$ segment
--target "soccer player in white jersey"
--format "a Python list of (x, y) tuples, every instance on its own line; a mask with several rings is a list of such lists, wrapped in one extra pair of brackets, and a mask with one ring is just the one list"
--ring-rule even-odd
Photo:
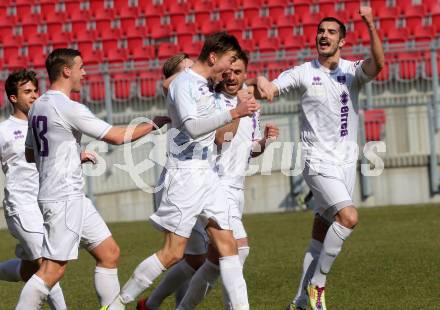
[[(224, 188), (230, 209), (229, 217), (235, 240), (236, 239), (240, 261), (243, 267), (250, 250), (246, 231), (242, 222), (242, 218), (244, 206), (244, 183), (246, 171), (250, 158), (261, 155), (269, 143), (277, 138), (279, 133), (278, 127), (271, 123), (266, 124), (263, 138), (259, 126), (259, 110), (252, 115), (236, 121), (217, 130), (216, 135), (216, 143), (221, 150), (216, 166), (220, 179), (220, 186)], [(215, 283), (220, 274), (218, 253), (214, 246), (209, 245), (208, 256), (204, 264), (195, 274), (192, 278), (186, 294), (177, 309), (182, 310), (194, 309), (197, 305), (201, 303), (206, 294), (206, 287), (212, 287)], [(240, 90), (247, 87), (244, 83), (247, 78), (248, 55), (244, 52), (237, 54), (237, 60), (232, 66), (231, 73), (227, 75), (221, 84), (217, 96), (222, 105), (223, 109), (234, 109), (237, 104), (237, 95)], [(224, 309), (233, 309), (228, 292), (223, 290)]]
[(319, 23), (316, 39), (318, 59), (293, 68), (284, 72), (272, 83), (263, 77), (258, 77), (257, 83), (260, 93), (269, 100), (278, 95), (284, 94), (292, 90), (298, 90), (301, 95), (301, 135), (302, 153), (305, 160), (304, 179), (312, 191), (316, 204), (316, 214), (313, 225), (312, 240), (304, 258), (303, 271), (298, 293), (287, 309), (306, 309), (307, 295), (313, 310), (325, 310), (325, 291), (326, 277), (344, 242), (349, 236), (358, 222), (358, 213), (352, 200), (352, 196), (355, 182), (357, 157), (358, 97), (361, 87), (376, 76), (384, 65), (384, 55), (381, 43), (374, 24), (371, 7), (361, 7), (359, 12), (369, 30), (371, 45), (371, 56), (363, 61), (352, 62), (341, 58), (340, 54), (345, 42), (345, 26), (336, 18), (325, 18)]
[[(52, 288), (63, 276), (69, 261), (77, 259), (79, 244), (85, 247), (96, 261), (94, 282), (100, 305), (107, 304), (116, 297), (120, 289), (117, 272), (119, 249), (104, 221), (91, 202), (84, 194), (80, 152), (81, 148), (80, 142), (82, 133), (112, 144), (123, 144), (140, 138), (153, 130), (155, 125), (145, 123), (128, 127), (114, 127), (94, 116), (86, 106), (70, 99), (70, 93), (80, 91), (85, 72), (80, 52), (73, 49), (56, 49), (47, 57), (46, 66), (51, 84), (50, 89), (35, 101), (30, 109), (25, 154), (28, 162), (35, 161), (39, 174), (39, 185), (38, 202), (44, 218), (44, 238), (42, 250), (43, 261), (39, 269), (28, 281), (22, 290), (16, 310), (30, 310), (39, 309)], [(156, 117), (155, 121), (159, 127), (170, 121), (168, 117)]]
[[(6, 94), (13, 108), (11, 116), (0, 124), (0, 160), (5, 177), (4, 199), (3, 203), (6, 221), (10, 234), (19, 241), (16, 250), (17, 259), (12, 259), (5, 262), (0, 262), (0, 280), (13, 282), (26, 281), (37, 271), (41, 262), (41, 251), (43, 243), (43, 218), (37, 202), (38, 190), (38, 172), (34, 164), (28, 163), (25, 158), (25, 141), (28, 128), (27, 114), (32, 104), (38, 97), (38, 80), (35, 72), (23, 69), (10, 74), (5, 83)], [(50, 308), (60, 310), (67, 309), (61, 287), (58, 282), (49, 293), (48, 300)]]
[(125, 285), (117, 299), (106, 309), (113, 310), (125, 309), (125, 305), (135, 300), (164, 271), (182, 259), (187, 241), (199, 215), (204, 219), (211, 239), (220, 252), (220, 266), (222, 278), (229, 293), (238, 295), (232, 302), (235, 309), (249, 309), (246, 284), (237, 252), (236, 246), (229, 223), (227, 203), (224, 192), (217, 186), (218, 176), (212, 168), (212, 156), (216, 129), (221, 127), (235, 119), (253, 114), (259, 107), (252, 95), (245, 91), (241, 93), (239, 103), (236, 108), (229, 111), (223, 111), (216, 104), (213, 91), (211, 87), (220, 82), (224, 73), (229, 70), (236, 59), (236, 55), (241, 49), (235, 37), (222, 32), (207, 37), (200, 54), (193, 67), (181, 73), (171, 82), (168, 93), (167, 103), (172, 129), (168, 134), (168, 160), (166, 166), (167, 170), (160, 207), (150, 219), (154, 225), (165, 232), (165, 241), (162, 248), (139, 264), (130, 279)]
[[(234, 237), (237, 241), (238, 253), (242, 266), (249, 252), (246, 232), (241, 220), (244, 205), (243, 188), (244, 177), (250, 156), (256, 156), (262, 153), (266, 145), (266, 141), (274, 139), (278, 134), (278, 128), (271, 124), (267, 124), (265, 132), (267, 136), (262, 140), (259, 125), (259, 112), (255, 112), (252, 116), (235, 120), (231, 123), (221, 128), (217, 129), (215, 143), (219, 146), (225, 143), (219, 159), (216, 164), (216, 169), (219, 173), (221, 183), (226, 192), (231, 210), (230, 215), (230, 221)], [(187, 291), (186, 283), (193, 275), (199, 267), (203, 265), (208, 248), (208, 238), (203, 226), (198, 221), (192, 232), (185, 251), (185, 258), (170, 269), (152, 293), (147, 300), (141, 299), (138, 304), (138, 310), (157, 310), (165, 298), (176, 290), (176, 304), (180, 304), (181, 299), (179, 295)], [(237, 59), (232, 65), (231, 72), (227, 74), (217, 88), (216, 98), (224, 110), (235, 108), (237, 104), (237, 92), (242, 89), (247, 76), (248, 55), (243, 51), (237, 54)], [(195, 307), (202, 299), (205, 294), (205, 289), (209, 284), (204, 277), (212, 278), (211, 284), (213, 284), (219, 275), (218, 254), (211, 246), (210, 257), (212, 262), (203, 267), (202, 275), (199, 272), (193, 284), (196, 288), (191, 290), (185, 302), (179, 306), (186, 309)], [(225, 291), (225, 304), (229, 305), (228, 296)], [(252, 143), (255, 144), (252, 152)], [(232, 141), (232, 136), (237, 136)]]

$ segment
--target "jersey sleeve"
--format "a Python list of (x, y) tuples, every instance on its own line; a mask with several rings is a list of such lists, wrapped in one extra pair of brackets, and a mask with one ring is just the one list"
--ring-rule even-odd
[(170, 88), (170, 92), (171, 98), (178, 116), (179, 120), (183, 123), (189, 119), (197, 119), (197, 103), (200, 99), (197, 95), (197, 85), (193, 82), (189, 80), (179, 80), (178, 83), (173, 83)]
[(360, 86), (369, 82), (374, 78), (367, 75), (362, 68), (362, 63), (363, 65), (364, 60), (359, 60), (361, 61), (352, 62), (351, 66), (353, 67), (351, 69), (354, 73), (355, 79), (359, 85)]
[(63, 116), (64, 120), (68, 122), (73, 128), (93, 138), (98, 139), (102, 139), (108, 132), (112, 126), (106, 122), (98, 118), (91, 112), (89, 108), (82, 104), (76, 102), (72, 102), (69, 109), (63, 110)]
[(283, 94), (287, 93), (292, 90), (296, 89), (300, 87), (300, 79), (301, 75), (299, 67), (294, 67), (283, 72), (274, 80), (272, 82), (277, 88), (279, 92), (280, 95)]

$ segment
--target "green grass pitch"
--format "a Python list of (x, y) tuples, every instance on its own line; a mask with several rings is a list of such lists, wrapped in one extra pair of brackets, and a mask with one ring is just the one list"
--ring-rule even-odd
[[(347, 241), (328, 278), (327, 287), (327, 307), (334, 310), (440, 309), (440, 204), (427, 206), (406, 206), (364, 209), (360, 209), (360, 225)], [(250, 215), (245, 217), (245, 222), (250, 238), (251, 251), (245, 267), (245, 276), (248, 287), (251, 309), (267, 310), (284, 309), (295, 293), (301, 270), (303, 255), (309, 241), (312, 219), (312, 212), (289, 213)], [(128, 279), (136, 265), (160, 246), (162, 242), (162, 235), (153, 229), (146, 221), (141, 222), (111, 224), (110, 227), (121, 248), (121, 258), (119, 272), (121, 284)], [(98, 305), (93, 286), (93, 260), (85, 251), (81, 251), (79, 260), (70, 263), (62, 284), (69, 309), (78, 310), (98, 310)], [(0, 282), (0, 310), (14, 309), (22, 284)], [(14, 255), (15, 240), (5, 231), (0, 231), (0, 260), (6, 260)], [(220, 290), (218, 284), (199, 309), (222, 309)], [(174, 298), (168, 298), (162, 309), (174, 309)], [(126, 309), (136, 309), (134, 303)]]

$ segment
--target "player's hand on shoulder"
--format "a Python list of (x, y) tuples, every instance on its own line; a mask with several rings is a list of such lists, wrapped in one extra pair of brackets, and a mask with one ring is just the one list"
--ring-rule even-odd
[(373, 17), (372, 8), (368, 6), (361, 6), (359, 10), (359, 13), (363, 20), (366, 24), (370, 24), (373, 23)]
[[(153, 120), (154, 124), (159, 128), (160, 128), (167, 124), (171, 122), (171, 119), (167, 116), (155, 116)], [(157, 129), (156, 128), (155, 126), (153, 130)]]
[(273, 85), (266, 77), (262, 76), (258, 76), (257, 79), (257, 88), (263, 100), (264, 99), (265, 99), (269, 101), (272, 101), (274, 97), (275, 93), (273, 89), (274, 86)]
[(268, 140), (275, 140), (278, 138), (279, 134), (279, 129), (277, 125), (271, 123), (267, 123), (265, 126), (264, 135), (265, 139)]
[(87, 151), (84, 151), (80, 153), (80, 157), (81, 161), (82, 164), (86, 163), (90, 163), (95, 164), (97, 163), (97, 157), (95, 153)]

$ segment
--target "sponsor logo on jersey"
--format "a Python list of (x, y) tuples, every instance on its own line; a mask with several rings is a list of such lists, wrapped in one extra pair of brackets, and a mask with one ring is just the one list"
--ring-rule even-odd
[(345, 84), (346, 82), (346, 76), (344, 75), (340, 76), (337, 76), (337, 81), (341, 84)]
[(14, 138), (15, 140), (24, 138), (24, 135), (23, 135), (21, 130), (17, 130), (13, 132), (14, 136)]
[(347, 105), (349, 101), (349, 95), (344, 90), (340, 96), (340, 101), (342, 105), (340, 111), (341, 128), (340, 129), (340, 136), (343, 137), (348, 135), (348, 118), (349, 108)]
[(321, 78), (318, 76), (314, 76), (313, 78), (312, 85), (322, 85)]

